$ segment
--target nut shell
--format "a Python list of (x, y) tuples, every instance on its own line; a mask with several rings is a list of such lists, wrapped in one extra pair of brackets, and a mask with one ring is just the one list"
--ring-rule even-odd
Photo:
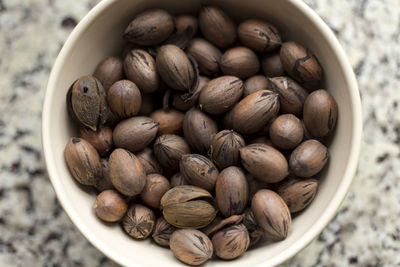
[(146, 178), (146, 184), (143, 189), (140, 196), (143, 202), (148, 206), (155, 209), (160, 209), (160, 202), (162, 197), (171, 187), (168, 180), (163, 176), (159, 174), (149, 174)]
[(159, 109), (159, 110), (154, 111), (150, 116), (153, 120), (159, 123), (160, 123), (158, 129), (157, 135), (172, 134), (180, 134), (182, 131), (182, 123), (183, 125), (184, 114), (179, 111), (175, 110), (172, 109), (168, 110)]
[(267, 77), (274, 77), (283, 76), (285, 72), (282, 64), (280, 59), (280, 55), (278, 51), (277, 53), (267, 54), (262, 58), (262, 69), (264, 73)]
[(116, 82), (122, 79), (123, 77), (123, 64), (122, 60), (118, 57), (107, 57), (102, 61), (98, 64), (94, 72), (93, 76), (97, 78), (103, 86), (106, 91), (107, 92), (110, 87)]
[(104, 221), (109, 222), (115, 222), (120, 220), (124, 216), (126, 212), (128, 207), (124, 199), (117, 191), (113, 190), (107, 190), (100, 193), (97, 197), (94, 204), (94, 209), (97, 216)]
[(182, 14), (184, 15), (179, 15), (174, 17), (175, 23), (176, 33), (181, 33), (185, 31), (188, 27), (191, 27), (192, 29), (192, 37), (195, 36), (198, 30), (198, 22), (196, 17), (192, 15), (186, 14)]
[(231, 260), (239, 257), (244, 254), (247, 250), (249, 246), (250, 242), (249, 234), (246, 228), (242, 223), (238, 225), (233, 225), (226, 228), (218, 232), (212, 237), (212, 241), (216, 254), (219, 258), (227, 260)]
[(147, 147), (141, 151), (135, 154), (135, 155), (145, 170), (146, 174), (158, 173), (161, 174), (163, 170), (160, 164), (155, 157), (153, 150)]
[(124, 217), (122, 222), (122, 226), (126, 233), (132, 237), (136, 239), (144, 239), (148, 237), (152, 233), (155, 223), (155, 216), (152, 210), (140, 204), (135, 204), (130, 207), (128, 211)]
[(276, 27), (269, 23), (262, 20), (254, 19), (249, 19), (242, 22), (238, 27), (238, 36), (241, 42), (246, 46), (254, 50), (254, 51), (262, 53), (271, 51), (277, 49), (281, 44), (281, 37), (279, 32)]
[(112, 148), (113, 143), (112, 140), (112, 130), (110, 127), (106, 126), (105, 127), (101, 127), (97, 132), (95, 132), (87, 128), (83, 127), (80, 128), (80, 137), (85, 140), (89, 142), (97, 151), (100, 155), (100, 156), (104, 156), (108, 155)]
[(188, 185), (188, 184), (185, 179), (183, 175), (179, 172), (175, 174), (171, 177), (171, 182), (170, 180), (171, 187), (174, 187), (184, 185)]
[(272, 123), (269, 132), (270, 138), (274, 145), (281, 149), (289, 150), (294, 148), (302, 142), (303, 138), (303, 127), (301, 121), (295, 116), (291, 114), (286, 114), (278, 116)]
[(170, 224), (165, 220), (163, 216), (162, 216), (157, 219), (153, 234), (152, 235), (153, 240), (159, 245), (162, 246), (169, 247), (169, 241), (172, 234), (176, 229), (175, 227)]
[(222, 55), (220, 62), (220, 67), (223, 73), (227, 75), (231, 75), (236, 76), (242, 79), (244, 79), (254, 75), (259, 71), (260, 67), (260, 63), (256, 54), (251, 50), (249, 48), (240, 46), (241, 47), (237, 47), (229, 49)]
[(262, 90), (271, 90), (269, 83), (267, 79), (264, 75), (256, 75), (249, 78), (245, 81), (243, 95), (245, 97), (257, 91)]
[(219, 49), (209, 42), (202, 38), (195, 38), (190, 42), (186, 52), (190, 55), (196, 60), (199, 65), (199, 70), (201, 74), (205, 75), (214, 76), (218, 74), (219, 70), (219, 64), (222, 54)]
[(141, 98), (141, 94), (137, 86), (132, 82), (128, 80), (120, 80), (112, 85), (109, 90), (107, 96), (107, 100), (112, 112), (121, 118), (126, 118), (131, 117), (135, 115), (140, 111), (142, 99)]
[(98, 179), (95, 185), (94, 185), (99, 192), (106, 191), (104, 190), (114, 189), (114, 187), (109, 176), (109, 168), (108, 159), (101, 159), (100, 161), (102, 168), (102, 177)]
[(177, 135), (171, 135), (163, 135), (156, 139), (154, 146), (154, 150), (156, 157), (163, 166), (169, 169), (175, 170), (179, 169), (179, 163), (182, 156), (186, 154), (190, 154), (190, 150), (189, 146), (183, 138)]
[(229, 166), (239, 165), (240, 161), (240, 156), (239, 149), (245, 146), (245, 142), (242, 136), (232, 130), (223, 130), (216, 134), (212, 141), (211, 146), (211, 158), (214, 163), (221, 169), (223, 169)]
[(313, 200), (317, 192), (318, 186), (318, 181), (315, 179), (290, 179), (290, 180), (281, 185), (277, 188), (277, 192), (286, 203), (291, 213), (299, 212), (307, 207)]
[(200, 93), (203, 87), (209, 82), (208, 78), (204, 76), (200, 76), (199, 79), (199, 84), (197, 90), (190, 95), (191, 96), (186, 98), (187, 94), (180, 92), (175, 92), (173, 96), (172, 103), (173, 107), (181, 111), (186, 111), (188, 110), (197, 104)]

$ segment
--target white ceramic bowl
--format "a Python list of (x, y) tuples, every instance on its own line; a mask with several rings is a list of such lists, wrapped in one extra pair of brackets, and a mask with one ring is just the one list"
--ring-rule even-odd
[[(145, 9), (155, 7), (164, 8), (175, 14), (186, 12), (195, 12), (204, 1), (196, 0), (103, 0), (82, 20), (69, 37), (56, 61), (49, 80), (44, 102), (42, 132), (44, 153), (49, 175), (59, 200), (74, 224), (91, 243), (111, 259), (124, 266), (175, 266), (180, 264), (168, 249), (161, 248), (149, 241), (135, 241), (124, 234), (118, 225), (108, 226), (100, 222), (96, 217), (92, 208), (95, 197), (81, 190), (70, 175), (64, 160), (63, 152), (68, 139), (77, 132), (68, 118), (65, 98), (68, 88), (77, 77), (92, 73), (96, 66), (104, 57), (118, 53), (122, 47), (122, 34), (125, 27), (136, 14)], [(208, 266), (266, 266), (279, 264), (294, 256), (318, 235), (335, 215), (349, 188), (358, 163), (362, 130), (362, 120), (360, 99), (356, 81), (352, 69), (340, 44), (326, 24), (305, 4), (299, 0), (218, 0), (205, 2), (220, 6), (237, 19), (260, 17), (276, 25), (283, 34), (284, 40), (295, 40), (310, 48), (317, 56), (325, 71), (325, 86), (336, 99), (339, 107), (339, 117), (336, 132), (329, 149), (331, 157), (315, 200), (301, 215), (295, 218), (288, 237), (283, 241), (259, 247), (248, 251), (245, 255), (234, 261), (209, 261)]]

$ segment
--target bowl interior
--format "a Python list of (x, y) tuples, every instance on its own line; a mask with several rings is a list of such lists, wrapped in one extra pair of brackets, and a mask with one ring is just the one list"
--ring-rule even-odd
[[(123, 265), (170, 266), (178, 264), (169, 250), (159, 247), (149, 241), (135, 241), (123, 233), (119, 226), (106, 226), (97, 219), (92, 208), (95, 196), (88, 194), (79, 188), (70, 175), (64, 160), (63, 152), (68, 139), (77, 132), (68, 117), (65, 99), (68, 88), (77, 77), (92, 73), (98, 63), (107, 56), (119, 54), (123, 46), (122, 34), (124, 29), (136, 13), (148, 8), (155, 7), (164, 8), (175, 14), (186, 12), (195, 13), (204, 1), (196, 0), (117, 0), (104, 0), (83, 20), (71, 36), (57, 60), (50, 79), (45, 101), (43, 116), (43, 144), (50, 177), (63, 207), (80, 230), (93, 244), (114, 260)], [(339, 107), (339, 118), (335, 135), (330, 146), (330, 160), (316, 198), (309, 208), (295, 218), (288, 238), (284, 241), (265, 245), (249, 251), (242, 257), (234, 261), (211, 261), (208, 265), (250, 266), (261, 264), (276, 264), (294, 255), (317, 235), (334, 215), (350, 184), (356, 165), (361, 130), (358, 92), (351, 70), (340, 49), (337, 42), (324, 24), (300, 1), (250, 0), (245, 1), (235, 0), (205, 1), (221, 6), (236, 19), (251, 18), (262, 18), (276, 25), (283, 35), (285, 40), (295, 40), (310, 48), (317, 56), (324, 69), (326, 87), (335, 98)]]

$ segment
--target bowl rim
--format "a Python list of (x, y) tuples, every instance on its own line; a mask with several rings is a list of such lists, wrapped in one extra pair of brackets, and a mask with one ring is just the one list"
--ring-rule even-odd
[[(317, 13), (301, 0), (288, 0), (309, 18), (322, 34), (331, 44), (349, 85), (350, 91), (350, 98), (352, 105), (353, 126), (349, 159), (341, 182), (336, 193), (318, 220), (314, 223), (312, 228), (308, 229), (301, 237), (288, 248), (284, 254), (281, 253), (269, 259), (269, 264), (272, 266), (280, 264), (290, 259), (298, 253), (314, 240), (327, 226), (336, 214), (338, 210), (349, 190), (357, 168), (361, 149), (362, 131), (362, 112), (360, 95), (355, 75), (345, 52), (333, 32)], [(56, 78), (60, 72), (62, 64), (66, 59), (67, 54), (74, 44), (95, 19), (98, 15), (118, 0), (103, 0), (89, 11), (70, 34), (58, 55), (51, 71), (45, 92), (42, 113), (42, 146), (48, 175), (58, 199), (69, 218), (81, 233), (95, 247), (113, 261), (124, 266), (141, 266), (121, 256), (114, 251), (106, 249), (103, 244), (78, 217), (77, 213), (72, 208), (68, 203), (66, 196), (62, 194), (61, 184), (56, 177), (56, 170), (51, 157), (51, 146), (48, 140), (51, 138), (51, 131), (49, 117), (51, 105), (51, 100), (55, 91)], [(259, 264), (258, 267), (265, 266), (265, 264)]]

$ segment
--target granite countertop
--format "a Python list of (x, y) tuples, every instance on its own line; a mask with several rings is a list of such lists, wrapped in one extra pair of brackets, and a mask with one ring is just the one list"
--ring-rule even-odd
[[(60, 48), (75, 25), (99, 0), (0, 0), (0, 115), (0, 266), (116, 266), (110, 260), (88, 243), (71, 222), (60, 206), (46, 173), (41, 148), (40, 134), (42, 101), (50, 69)], [(342, 266), (346, 265), (375, 266), (400, 264), (400, 225), (397, 220), (400, 215), (400, 92), (400, 0), (305, 0), (326, 21), (336, 34), (348, 55), (358, 78), (363, 103), (364, 129), (363, 146), (357, 176), (349, 193), (339, 212), (323, 233), (304, 250), (290, 261), (286, 266)]]

